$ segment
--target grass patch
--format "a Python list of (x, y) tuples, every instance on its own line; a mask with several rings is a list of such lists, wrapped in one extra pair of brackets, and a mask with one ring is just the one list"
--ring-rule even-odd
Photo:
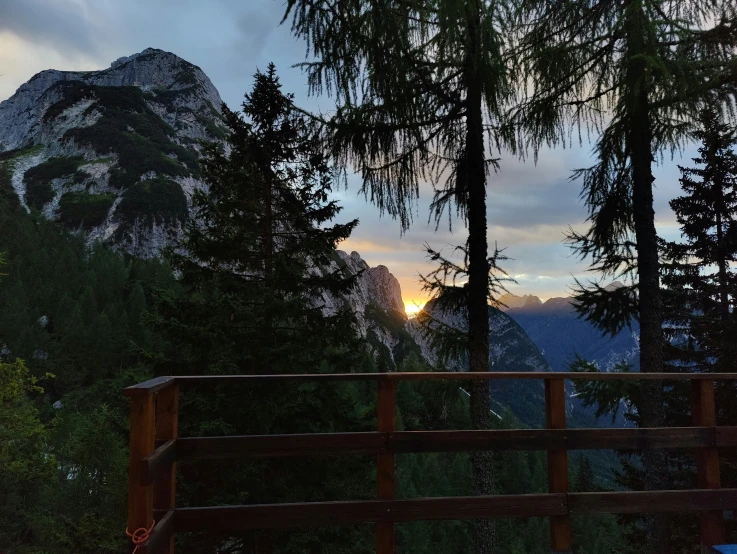
[(137, 183), (125, 191), (117, 211), (125, 222), (132, 223), (137, 219), (144, 222), (149, 228), (154, 222), (163, 223), (170, 223), (176, 221), (184, 222), (187, 218), (188, 212), (186, 197), (180, 185), (169, 179), (158, 177), (158, 178)]
[(52, 180), (58, 178), (74, 174), (82, 161), (83, 157), (53, 157), (38, 165), (27, 170), (23, 178), (26, 185), (26, 203), (30, 206), (40, 209), (47, 203), (53, 199), (54, 193), (51, 184)]
[(115, 195), (109, 194), (91, 194), (83, 192), (71, 192), (63, 194), (60, 200), (60, 221), (72, 229), (78, 229), (81, 225), (85, 230), (89, 230), (101, 224), (105, 219), (115, 199)]
[(5, 161), (10, 161), (22, 156), (31, 155), (42, 151), (45, 147), (39, 144), (40, 145), (29, 146), (21, 148), (9, 150), (4, 152), (0, 152), (0, 162)]
[(84, 158), (77, 156), (75, 157), (53, 157), (38, 165), (27, 170), (24, 175), (24, 182), (29, 183), (35, 181), (50, 181), (54, 179), (74, 174)]

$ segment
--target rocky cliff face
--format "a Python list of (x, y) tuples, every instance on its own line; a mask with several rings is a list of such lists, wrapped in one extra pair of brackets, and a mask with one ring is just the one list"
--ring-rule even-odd
[[(207, 132), (192, 114), (205, 109), (211, 109), (219, 113), (222, 101), (217, 90), (201, 69), (171, 53), (149, 48), (139, 53), (118, 59), (108, 69), (85, 72), (60, 71), (52, 69), (40, 72), (20, 87), (12, 97), (0, 104), (0, 151), (12, 150), (45, 141), (44, 132), (51, 130), (46, 115), (50, 107), (68, 97), (69, 91), (80, 84), (90, 87), (135, 87), (146, 93), (151, 93), (151, 105), (174, 128), (181, 122), (179, 134), (193, 138), (208, 138)], [(72, 103), (66, 109), (74, 108)], [(190, 126), (196, 129), (183, 129)]]
[(109, 69), (87, 72), (43, 71), (21, 86), (13, 96), (0, 105), (0, 195), (15, 195), (20, 206), (28, 211), (36, 210), (76, 231), (84, 232), (90, 241), (99, 240), (139, 256), (154, 256), (177, 235), (189, 214), (190, 196), (195, 189), (204, 186), (199, 171), (200, 140), (219, 141), (225, 136), (220, 109), (222, 102), (216, 89), (200, 68), (170, 53), (147, 48), (141, 53), (115, 61)]

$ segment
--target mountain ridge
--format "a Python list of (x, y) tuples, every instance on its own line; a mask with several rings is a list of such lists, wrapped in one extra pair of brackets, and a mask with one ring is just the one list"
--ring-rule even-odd
[(141, 52), (117, 60), (104, 70), (83, 72), (48, 70), (38, 73), (0, 105), (0, 196), (13, 199), (16, 204), (27, 211), (36, 210), (76, 232), (83, 232), (89, 244), (97, 241), (139, 257), (155, 257), (177, 237), (190, 214), (192, 192), (207, 188), (200, 175), (199, 160), (203, 141), (222, 143), (226, 135), (221, 112), (222, 101), (216, 88), (200, 68), (169, 52), (149, 48)]

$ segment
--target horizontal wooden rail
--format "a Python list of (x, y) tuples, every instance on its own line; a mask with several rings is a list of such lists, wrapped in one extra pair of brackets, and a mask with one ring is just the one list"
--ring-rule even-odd
[(698, 512), (714, 510), (734, 509), (737, 505), (737, 489), (693, 489), (695, 490), (661, 491), (632, 491), (591, 493), (593, 492), (569, 493), (568, 498), (569, 511), (573, 514), (653, 513), (662, 512)]
[(225, 459), (245, 457), (280, 457), (333, 454), (348, 455), (373, 455), (386, 452), (386, 433), (372, 432), (350, 433), (236, 436), (214, 437), (184, 438), (177, 439), (177, 459), (181, 461), (200, 459)]
[(691, 512), (733, 508), (737, 503), (737, 489), (707, 490), (583, 493), (558, 493), (435, 498), (423, 498), (407, 500), (374, 500), (206, 507), (175, 508), (174, 532), (219, 531), (237, 531), (251, 529), (266, 529), (344, 525), (381, 522), (406, 522), (432, 520), (459, 520), (497, 518), (516, 518), (614, 513)]
[(155, 554), (164, 551), (171, 538), (176, 531), (175, 526), (175, 509), (160, 512), (156, 514), (159, 518), (145, 543), (139, 547), (138, 553), (145, 554)]
[(183, 438), (168, 441), (142, 460), (142, 484), (152, 483), (172, 462), (192, 460), (304, 456), (309, 455), (368, 455), (434, 452), (466, 452), (478, 450), (512, 451), (609, 449), (626, 450), (669, 449), (685, 449), (711, 447), (737, 447), (737, 427), (673, 427), (669, 428), (595, 429), (573, 429), (418, 431), (386, 433), (372, 432), (284, 435), (263, 435)]
[(523, 430), (457, 431), (426, 431), (398, 432), (389, 437), (387, 448), (396, 453), (443, 452), (458, 452), (478, 450), (523, 451), (560, 449), (568, 450), (604, 449), (633, 450), (737, 446), (737, 427), (675, 427), (669, 428), (595, 429), (545, 429)]
[(230, 531), (250, 529), (306, 527), (384, 522), (405, 522), (427, 520), (462, 520), (484, 518), (505, 518), (559, 515), (566, 513), (565, 494), (530, 494), (526, 495), (429, 498), (406, 500), (371, 500), (213, 507), (176, 509), (176, 519), (175, 530), (180, 531), (194, 531), (207, 530)]
[(394, 372), (390, 373), (355, 373), (321, 374), (239, 375), (163, 376), (128, 387), (122, 393), (127, 396), (133, 396), (141, 394), (151, 394), (176, 382), (181, 385), (216, 385), (265, 381), (315, 382), (376, 381), (475, 380), (536, 380), (557, 379), (590, 381), (597, 380), (626, 380), (630, 381), (653, 380), (675, 381), (716, 380), (737, 380), (737, 373), (648, 373), (626, 372), (445, 372)]
[(157, 481), (177, 460), (176, 443), (177, 439), (172, 439), (167, 441), (147, 456), (141, 461), (142, 467), (141, 471), (142, 485), (146, 485)]
[(123, 389), (123, 395), (130, 397), (152, 394), (173, 384), (177, 381), (178, 377), (170, 376), (161, 376)]

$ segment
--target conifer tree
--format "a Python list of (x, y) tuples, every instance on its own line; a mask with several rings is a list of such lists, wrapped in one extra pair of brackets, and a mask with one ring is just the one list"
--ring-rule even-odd
[[(328, 225), (341, 209), (328, 195), (335, 181), (334, 171), (309, 137), (306, 122), (293, 105), (293, 96), (283, 93), (274, 65), (270, 64), (266, 73), (256, 73), (254, 88), (245, 98), (242, 115), (223, 107), (223, 113), (230, 130), (228, 154), (215, 145), (208, 147), (205, 169), (210, 191), (197, 191), (193, 198), (195, 216), (187, 226), (181, 252), (172, 256), (173, 267), (183, 273), (180, 282), (192, 299), (180, 298), (177, 302), (199, 304), (198, 309), (215, 302), (221, 312), (210, 319), (210, 325), (189, 329), (202, 339), (224, 341), (218, 355), (232, 367), (220, 367), (217, 371), (246, 373), (307, 371), (319, 364), (327, 345), (319, 340), (342, 336), (340, 328), (353, 328), (340, 311), (327, 318), (322, 311), (323, 295), (347, 291), (354, 278), (336, 266), (335, 245), (350, 235), (358, 220), (343, 224)], [(197, 337), (193, 336), (192, 354), (204, 355), (208, 350), (199, 348)], [(202, 364), (212, 366), (214, 359)]]
[[(209, 192), (199, 191), (193, 197), (194, 213), (178, 251), (170, 256), (182, 289), (159, 296), (150, 324), (164, 332), (170, 345), (156, 360), (159, 374), (263, 374), (365, 371), (366, 352), (357, 336), (352, 312), (339, 307), (340, 293), (349, 290), (356, 276), (347, 274), (334, 247), (348, 236), (358, 221), (336, 224), (331, 222), (341, 209), (329, 196), (336, 175), (311, 138), (305, 120), (293, 104), (293, 97), (283, 92), (273, 64), (265, 72), (256, 74), (253, 88), (245, 97), (242, 115), (222, 106), (229, 131), (227, 153), (215, 144), (208, 147), (204, 168)], [(365, 430), (370, 423), (356, 403), (352, 386), (253, 382), (238, 391), (219, 389), (184, 399), (182, 412), (190, 415), (189, 425), (181, 421), (182, 430), (196, 435), (290, 433)], [(318, 458), (301, 461), (298, 472), (287, 459), (258, 460), (225, 469), (205, 463), (182, 469), (181, 493), (195, 505), (288, 501), (345, 499), (346, 494), (369, 495), (371, 465), (360, 459)], [(266, 532), (233, 537), (231, 543), (246, 552), (310, 552), (320, 549), (321, 533), (332, 537), (331, 544), (344, 552), (361, 551), (360, 530), (343, 529), (338, 532), (323, 530), (279, 534)], [(186, 547), (195, 552), (217, 551), (225, 542), (222, 537), (193, 537)], [(325, 305), (327, 298), (336, 306), (328, 315)]]
[[(731, 3), (672, 0), (592, 1), (551, 2), (547, 0), (523, 0), (519, 16), (521, 36), (515, 55), (523, 69), (525, 94), (512, 119), (523, 139), (536, 150), (543, 144), (569, 143), (572, 126), (582, 132), (601, 132), (594, 150), (596, 162), (592, 167), (576, 171), (573, 176), (583, 180), (583, 198), (589, 210), (590, 229), (585, 233), (571, 233), (570, 240), (579, 254), (592, 262), (590, 268), (606, 277), (629, 277), (629, 287), (610, 291), (595, 282), (592, 287), (578, 286), (578, 312), (605, 332), (616, 332), (634, 318), (640, 321), (640, 369), (645, 372), (660, 372), (664, 370), (663, 307), (659, 282), (659, 256), (654, 214), (652, 165), (657, 155), (683, 145), (697, 120), (699, 104), (708, 98), (713, 102), (724, 101), (730, 108), (735, 88), (734, 51), (737, 28)], [(644, 427), (664, 425), (663, 384), (649, 381), (643, 384), (642, 403), (637, 407)], [(646, 489), (667, 488), (666, 453), (656, 451), (643, 453)], [(647, 526), (647, 551), (667, 553), (668, 529), (666, 516), (652, 516)]]
[[(456, 210), (468, 227), (468, 242), (462, 247), (466, 263), (461, 269), (468, 282), (456, 291), (467, 321), (462, 338), (470, 372), (489, 371), (489, 328), (488, 301), (493, 294), (492, 261), (487, 250), (486, 189), (488, 170), (497, 162), (489, 156), (489, 150), (509, 141), (509, 134), (501, 134), (498, 117), (512, 91), (504, 49), (506, 4), (487, 0), (441, 0), (430, 2), (382, 0), (289, 0), (285, 19), (291, 15), (293, 35), (306, 39), (312, 60), (305, 64), (312, 93), (326, 91), (336, 97), (337, 113), (325, 122), (329, 149), (337, 160), (356, 169), (362, 177), (362, 190), (381, 210), (399, 219), (403, 230), (412, 222), (412, 209), (422, 183), (433, 182), (436, 190), (432, 211), (437, 219)], [(490, 427), (488, 382), (474, 381), (471, 387), (471, 425), (478, 430)], [(473, 453), (474, 493), (493, 494), (493, 472), (490, 453)], [(474, 522), (474, 550), (480, 554), (494, 551), (494, 526), (489, 520)]]
[(679, 166), (682, 176), (680, 180), (684, 195), (669, 202), (681, 227), (682, 240), (664, 244), (663, 282), (668, 292), (666, 303), (670, 334), (686, 335), (689, 340), (681, 340), (675, 335), (672, 341), (676, 347), (672, 354), (678, 361), (698, 370), (733, 371), (734, 349), (733, 308), (737, 291), (737, 278), (731, 264), (737, 260), (737, 158), (733, 148), (737, 141), (735, 135), (712, 108), (702, 111), (702, 128), (695, 133), (702, 143), (693, 161), (701, 167), (688, 168)]

